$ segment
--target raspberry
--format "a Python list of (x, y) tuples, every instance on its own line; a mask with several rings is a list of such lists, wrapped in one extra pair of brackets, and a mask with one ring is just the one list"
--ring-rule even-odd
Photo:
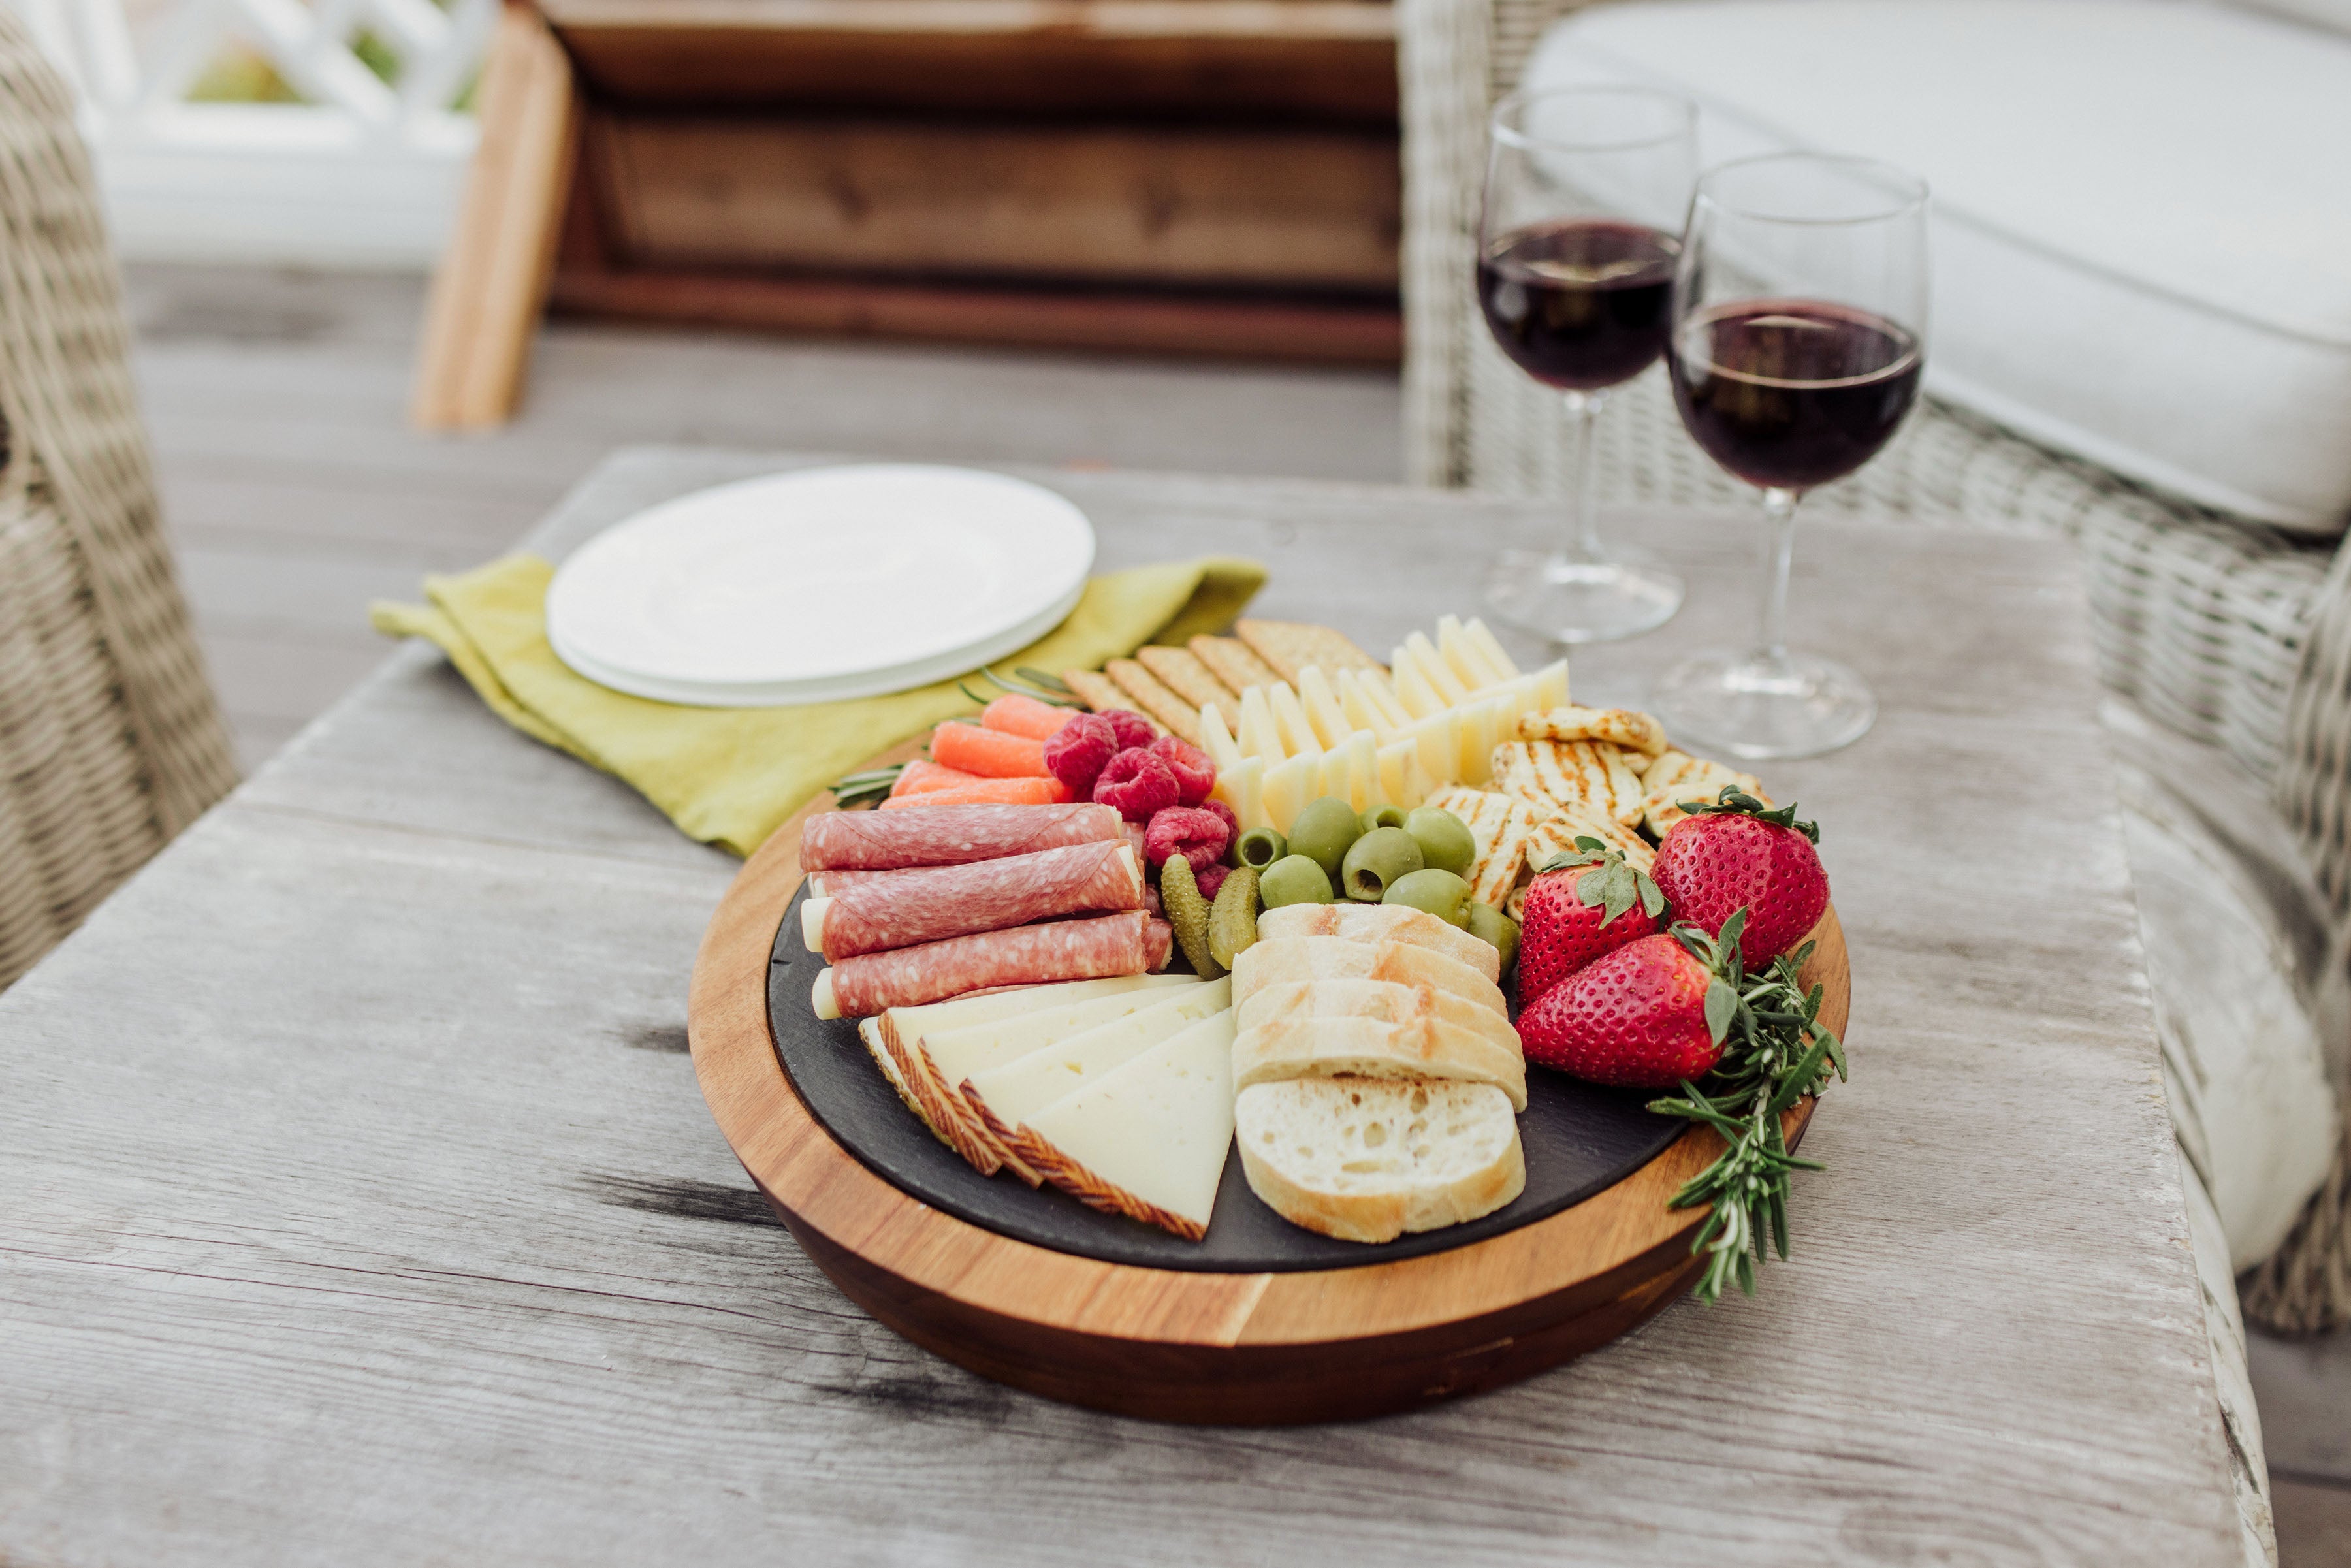
[(1179, 853), (1189, 862), (1196, 882), (1221, 859), (1231, 834), (1224, 821), (1214, 813), (1196, 809), (1171, 805), (1152, 815), (1146, 834), (1147, 858), (1155, 866)]
[(1079, 714), (1043, 743), (1042, 756), (1047, 768), (1071, 792), (1073, 799), (1087, 799), (1105, 764), (1121, 749), (1113, 726), (1100, 714)]
[(1092, 785), (1092, 800), (1115, 808), (1130, 821), (1146, 822), (1164, 809), (1176, 806), (1180, 791), (1174, 774), (1162, 759), (1139, 747), (1120, 751), (1102, 768)]
[(1111, 724), (1115, 731), (1117, 749), (1146, 748), (1151, 746), (1158, 733), (1151, 722), (1139, 714), (1125, 709), (1109, 709), (1097, 716)]
[(1233, 868), (1220, 863), (1214, 863), (1205, 868), (1196, 870), (1196, 883), (1202, 897), (1212, 903)]
[(1240, 831), (1236, 815), (1228, 805), (1219, 800), (1206, 798), (1196, 803), (1196, 809), (1207, 811), (1217, 815), (1224, 821), (1228, 829), (1228, 843), (1238, 836)]
[(1216, 783), (1217, 770), (1211, 759), (1205, 752), (1173, 735), (1156, 737), (1147, 748), (1166, 762), (1177, 779), (1181, 792), (1180, 803), (1187, 807), (1197, 806), (1207, 798)]

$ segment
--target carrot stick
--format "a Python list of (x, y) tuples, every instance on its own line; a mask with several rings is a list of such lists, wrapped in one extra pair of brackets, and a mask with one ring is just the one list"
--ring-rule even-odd
[(1066, 804), (1071, 798), (1068, 789), (1054, 779), (1040, 777), (1011, 779), (987, 779), (972, 784), (894, 797), (882, 802), (882, 810), (968, 804)]
[(1018, 735), (1041, 741), (1050, 738), (1071, 719), (1078, 710), (1046, 703), (1023, 694), (1015, 693), (1000, 696), (987, 704), (980, 716), (984, 728)]
[(926, 759), (917, 758), (906, 764), (891, 789), (890, 794), (893, 798), (983, 782), (982, 776), (943, 766)]
[(931, 756), (939, 765), (994, 779), (1048, 776), (1041, 740), (952, 720), (938, 726), (931, 740)]

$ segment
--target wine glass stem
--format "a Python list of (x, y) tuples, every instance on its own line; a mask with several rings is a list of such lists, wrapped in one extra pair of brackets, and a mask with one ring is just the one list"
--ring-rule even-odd
[(1595, 456), (1596, 423), (1605, 393), (1568, 391), (1563, 395), (1573, 432), (1573, 456), (1571, 535), (1565, 552), (1566, 559), (1582, 564), (1597, 564), (1604, 559), (1597, 518), (1598, 476)]
[(1761, 493), (1766, 523), (1763, 549), (1764, 588), (1759, 624), (1760, 657), (1775, 664), (1787, 660), (1786, 616), (1798, 491), (1768, 486)]

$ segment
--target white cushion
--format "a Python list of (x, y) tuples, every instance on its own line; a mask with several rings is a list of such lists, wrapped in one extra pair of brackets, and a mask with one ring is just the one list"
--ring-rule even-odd
[(1935, 284), (1928, 374), (1931, 391), (2052, 444), (2203, 504), (2311, 533), (2339, 533), (2351, 508), (2351, 40), (2252, 13), (2164, 0), (1666, 0), (1588, 9), (1554, 27), (1528, 65), (1526, 86), (1631, 80), (1680, 91), (1698, 102), (1703, 162), (1793, 148), (1863, 152), (1913, 170), (1933, 189)]

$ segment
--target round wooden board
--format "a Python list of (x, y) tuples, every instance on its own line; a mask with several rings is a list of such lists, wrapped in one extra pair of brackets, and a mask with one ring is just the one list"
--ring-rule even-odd
[[(797, 858), (800, 817), (828, 808), (822, 798), (776, 832), (737, 877), (705, 932), (692, 979), (688, 1028), (697, 1078), (721, 1131), (782, 1221), (843, 1292), (895, 1331), (969, 1370), (1050, 1397), (1140, 1417), (1183, 1422), (1272, 1424), (1352, 1418), (1406, 1409), (1522, 1378), (1604, 1343), (1652, 1316), (1687, 1288), (1700, 1266), (1688, 1249), (1703, 1211), (1668, 1209), (1667, 1199), (1720, 1150), (1716, 1134), (1695, 1127), (1639, 1172), (1579, 1205), (1486, 1241), (1420, 1258), (1322, 1270), (1242, 1274), (1155, 1270), (1095, 1261), (1009, 1239), (917, 1202), (837, 1145), (802, 1103), (778, 1062), (768, 1019), (767, 974), (778, 921), (802, 879)], [(1833, 907), (1823, 915), (1806, 979), (1827, 988), (1822, 1020), (1842, 1035), (1850, 1006), (1846, 947)], [(1809, 1100), (1788, 1113), (1791, 1142), (1800, 1138), (1813, 1109)], [(913, 744), (876, 761), (914, 755)]]

